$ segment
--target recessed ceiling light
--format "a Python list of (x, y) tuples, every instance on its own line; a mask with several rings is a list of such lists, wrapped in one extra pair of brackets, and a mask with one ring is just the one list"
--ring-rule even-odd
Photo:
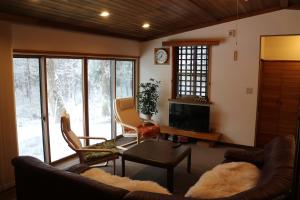
[(106, 11), (102, 11), (99, 15), (102, 17), (107, 17), (111, 14), (110, 13)]
[(147, 29), (151, 26), (150, 25), (149, 23), (145, 23), (141, 26), (145, 29)]

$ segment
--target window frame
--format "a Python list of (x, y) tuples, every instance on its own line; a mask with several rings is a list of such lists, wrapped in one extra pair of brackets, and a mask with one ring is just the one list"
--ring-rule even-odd
[[(172, 85), (171, 98), (174, 99), (194, 98), (204, 98), (208, 100), (210, 99), (210, 90), (211, 82), (210, 84), (211, 76), (211, 46), (207, 44), (188, 44), (184, 45), (172, 46)], [(179, 47), (182, 46), (207, 46), (207, 57), (208, 55), (207, 62), (207, 74), (206, 79), (207, 77), (206, 85), (207, 95), (208, 96), (204, 97), (193, 95), (185, 95), (179, 96), (178, 93), (179, 82), (178, 77), (178, 73), (179, 65), (178, 67), (179, 55)], [(198, 76), (194, 75), (194, 79), (195, 78)], [(196, 55), (191, 55), (194, 56)]]
[[(18, 50), (13, 50), (13, 58), (38, 58), (40, 65), (40, 78), (41, 100), (41, 105), (43, 136), (44, 158), (46, 163), (55, 164), (59, 163), (67, 159), (75, 156), (75, 153), (66, 157), (53, 161), (51, 160), (49, 131), (48, 110), (48, 98), (47, 87), (46, 60), (47, 58), (70, 59), (82, 59), (83, 63), (82, 69), (83, 87), (82, 85), (83, 93), (82, 91), (83, 99), (83, 130), (84, 136), (89, 136), (89, 132), (88, 93), (88, 59), (97, 60), (112, 60), (114, 63), (111, 72), (113, 75), (111, 83), (112, 83), (111, 88), (113, 90), (111, 93), (112, 121), (111, 119), (112, 127), (112, 138), (117, 137), (116, 129), (114, 113), (113, 108), (113, 101), (116, 96), (116, 61), (132, 61), (134, 66), (133, 67), (133, 97), (136, 98), (139, 81), (139, 56), (112, 55), (100, 54), (94, 54), (62, 52), (40, 51)], [(87, 143), (84, 145), (88, 145), (88, 141)]]

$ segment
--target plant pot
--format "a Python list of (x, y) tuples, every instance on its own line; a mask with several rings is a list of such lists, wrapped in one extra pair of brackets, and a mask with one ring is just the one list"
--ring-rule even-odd
[(145, 119), (147, 120), (151, 120), (152, 116), (151, 114), (145, 114)]

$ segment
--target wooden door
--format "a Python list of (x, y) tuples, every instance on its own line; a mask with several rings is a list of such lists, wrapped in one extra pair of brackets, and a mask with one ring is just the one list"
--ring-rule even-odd
[(258, 107), (257, 131), (256, 136), (256, 146), (262, 146), (275, 137), (281, 135), (296, 135), (297, 116), (300, 100), (300, 62), (296, 61), (262, 61), (262, 67)]

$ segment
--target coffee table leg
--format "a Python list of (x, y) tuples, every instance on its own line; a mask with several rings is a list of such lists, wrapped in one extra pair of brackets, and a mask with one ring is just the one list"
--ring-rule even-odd
[(190, 173), (191, 173), (191, 149), (188, 154), (187, 163), (187, 172)]
[(174, 175), (173, 168), (167, 168), (167, 187), (168, 189), (172, 194), (173, 190), (173, 177)]
[(125, 175), (125, 160), (122, 155), (122, 177), (126, 176)]

